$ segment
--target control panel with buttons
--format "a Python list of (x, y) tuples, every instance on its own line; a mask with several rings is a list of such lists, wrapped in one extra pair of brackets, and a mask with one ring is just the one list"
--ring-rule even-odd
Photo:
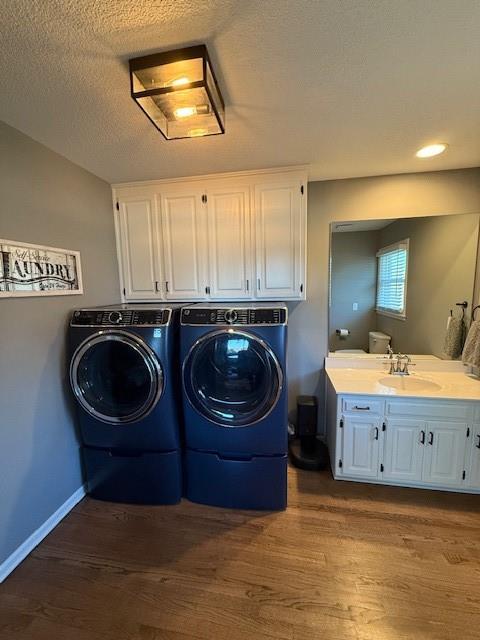
[(229, 309), (221, 308), (211, 308), (193, 307), (182, 310), (181, 321), (183, 325), (271, 325), (281, 325), (286, 323), (286, 308), (233, 308)]
[(169, 323), (171, 314), (171, 309), (142, 309), (138, 310), (124, 309), (90, 309), (74, 311), (71, 321), (71, 326), (114, 326), (118, 327), (125, 326), (154, 326), (165, 325)]

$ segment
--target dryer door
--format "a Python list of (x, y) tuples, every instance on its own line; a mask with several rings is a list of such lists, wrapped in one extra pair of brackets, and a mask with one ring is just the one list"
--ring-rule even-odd
[(240, 427), (252, 425), (263, 419), (273, 410), (281, 393), (283, 381), (283, 373), (277, 358), (265, 342), (252, 334), (231, 329), (211, 333), (197, 341), (190, 351), (185, 361), (183, 369), (184, 387), (188, 400), (196, 410), (206, 418), (217, 424), (227, 427)]
[(83, 342), (77, 349), (72, 358), (70, 370), (70, 378), (73, 391), (80, 405), (91, 415), (97, 419), (110, 424), (122, 424), (136, 422), (150, 413), (160, 399), (163, 389), (163, 371), (155, 354), (141, 339), (129, 332), (118, 330), (100, 331)]

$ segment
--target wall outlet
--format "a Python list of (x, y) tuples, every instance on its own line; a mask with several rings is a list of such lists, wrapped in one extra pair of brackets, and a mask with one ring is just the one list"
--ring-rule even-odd
[(352, 305), (352, 310), (354, 311), (358, 311), (358, 303), (354, 302)]

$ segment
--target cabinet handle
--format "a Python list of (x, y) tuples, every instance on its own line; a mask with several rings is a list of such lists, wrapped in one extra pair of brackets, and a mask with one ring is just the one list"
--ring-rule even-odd
[(419, 433), (421, 433), (420, 443), (423, 445), (425, 444), (426, 436), (426, 434), (424, 430), (423, 430)]
[(158, 281), (155, 281), (155, 292), (158, 293), (159, 291), (159, 285)]
[(476, 446), (477, 449), (480, 449), (480, 434), (477, 434), (478, 442)]
[(165, 283), (165, 289), (168, 294), (169, 291), (169, 283), (167, 280)]
[(362, 407), (363, 406), (356, 406), (358, 405), (354, 406), (354, 410), (364, 411), (368, 411), (370, 410), (370, 406), (366, 406)]
[(375, 438), (373, 439), (378, 440), (379, 438), (379, 428), (377, 427), (375, 427)]
[(249, 281), (247, 278), (246, 283), (246, 290), (248, 293), (249, 289)]
[(429, 439), (428, 443), (429, 445), (433, 445), (434, 435), (434, 433), (430, 431), (429, 434)]
[(259, 291), (261, 289), (261, 285), (260, 278), (257, 278), (257, 287)]

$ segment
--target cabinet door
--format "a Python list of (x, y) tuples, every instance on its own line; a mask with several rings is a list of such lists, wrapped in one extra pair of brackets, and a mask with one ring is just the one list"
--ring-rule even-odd
[(343, 475), (364, 478), (378, 478), (379, 454), (380, 420), (376, 418), (349, 416), (343, 418), (343, 442), (342, 471)]
[(248, 187), (219, 189), (209, 188), (207, 194), (207, 203), (209, 238), (209, 263), (210, 269), (208, 283), (210, 290), (210, 297), (214, 299), (239, 299), (252, 297), (252, 256), (249, 201), (250, 191)]
[(277, 299), (300, 298), (304, 297), (305, 269), (305, 209), (304, 200), (306, 196), (301, 193), (302, 185), (296, 180), (283, 182), (256, 184), (254, 197), (255, 209), (257, 272), (256, 294), (260, 298), (272, 298)]
[(422, 480), (427, 483), (442, 485), (461, 485), (464, 466), (467, 424), (443, 422), (426, 423), (427, 429)]
[(161, 299), (161, 270), (158, 249), (159, 240), (158, 235), (158, 216), (154, 196), (144, 195), (145, 196), (119, 198), (119, 228), (121, 244), (121, 264), (126, 300), (134, 300)]
[(160, 198), (161, 202), (163, 239), (164, 279), (165, 298), (171, 300), (189, 300), (201, 298), (205, 298), (206, 292), (205, 276), (206, 272), (206, 233), (205, 206), (202, 202), (202, 192), (191, 188), (179, 187), (162, 193)]
[(468, 485), (472, 488), (480, 489), (480, 427), (476, 426), (473, 429), (473, 443), (470, 445), (471, 449), (470, 467), (468, 475)]
[(385, 480), (408, 482), (419, 482), (422, 478), (422, 467), (426, 436), (425, 422), (412, 420), (389, 420), (384, 435), (384, 471), (381, 477)]

